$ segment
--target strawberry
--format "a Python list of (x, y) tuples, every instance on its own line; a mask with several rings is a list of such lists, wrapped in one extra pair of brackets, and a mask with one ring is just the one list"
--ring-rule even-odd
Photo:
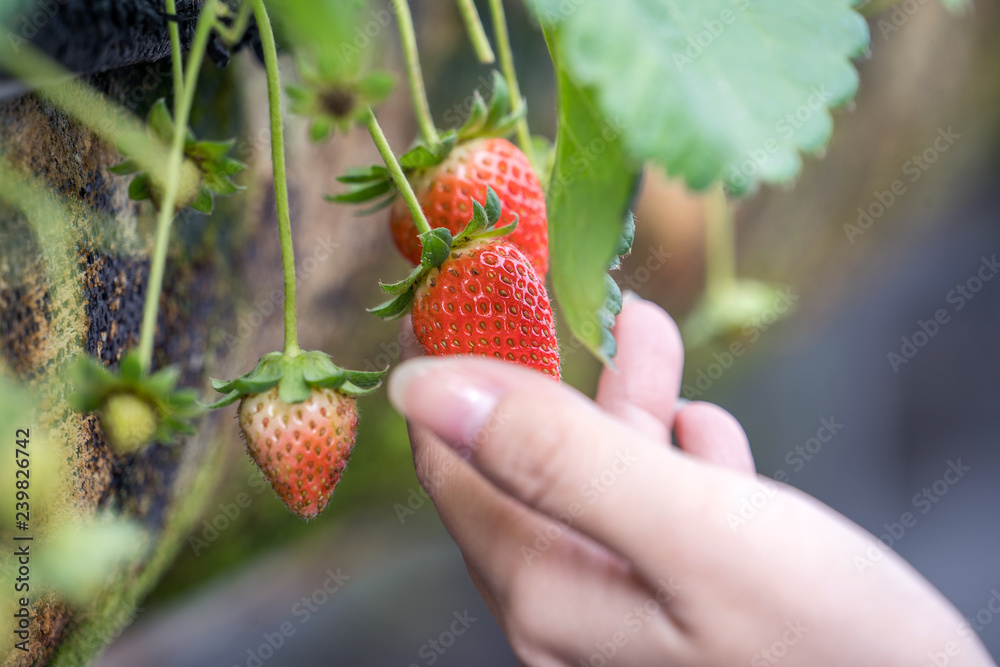
[(284, 353), (274, 352), (264, 355), (253, 370), (234, 380), (212, 380), (213, 387), (225, 397), (208, 407), (217, 408), (239, 401), (239, 424), (249, 454), (288, 509), (303, 519), (313, 519), (326, 507), (347, 463), (354, 446), (358, 422), (357, 396), (368, 394), (377, 389), (386, 371), (372, 372), (353, 371), (338, 368), (324, 352), (295, 350)]
[(357, 400), (338, 391), (324, 388), (312, 389), (309, 398), (300, 403), (288, 403), (282, 400), (276, 386), (263, 393), (243, 396), (238, 409), (240, 427), (249, 453), (286, 506), (301, 518), (310, 519), (318, 515), (326, 506), (346, 466), (355, 442), (358, 419)]
[(414, 333), (427, 354), (434, 356), (469, 354), (506, 360), (533, 368), (560, 380), (559, 353), (552, 311), (544, 284), (525, 255), (506, 238), (499, 241), (478, 241), (456, 250), (437, 268), (428, 273), (415, 293), (412, 315)]
[[(504, 138), (481, 138), (458, 144), (441, 163), (428, 169), (417, 171), (410, 179), (421, 207), (431, 226), (447, 228), (453, 235), (459, 233), (467, 223), (472, 212), (471, 198), (485, 204), (487, 185), (496, 190), (505, 214), (498, 225), (508, 224), (517, 217), (519, 224), (507, 239), (525, 254), (543, 283), (548, 269), (548, 243), (545, 193), (533, 168), (523, 152)], [(412, 217), (403, 201), (399, 199), (392, 209), (390, 223), (393, 240), (400, 252), (414, 265), (420, 262), (421, 246)]]

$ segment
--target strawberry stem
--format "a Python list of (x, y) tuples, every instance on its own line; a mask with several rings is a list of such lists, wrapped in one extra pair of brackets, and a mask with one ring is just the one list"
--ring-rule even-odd
[(418, 234), (426, 233), (431, 229), (413, 190), (378, 123), (377, 119), (370, 107), (364, 115), (364, 121), (378, 150), (381, 155), (397, 189), (405, 202), (413, 218)]
[(151, 362), (157, 315), (166, 261), (170, 230), (175, 213), (174, 209), (178, 192), (180, 172), (188, 122), (201, 65), (215, 18), (215, 6), (219, 0), (206, 0), (199, 17), (194, 38), (191, 45), (186, 76), (182, 75), (183, 84), (180, 97), (175, 99), (174, 134), (169, 154), (164, 194), (158, 214), (153, 254), (144, 306), (138, 354), (142, 368), (147, 371)]
[(735, 236), (732, 212), (722, 186), (718, 185), (712, 189), (706, 201), (706, 293), (710, 296), (719, 293), (736, 282), (736, 261)]
[[(176, 110), (183, 93), (184, 76), (178, 22), (174, 20), (168, 20), (168, 29), (171, 48), (172, 70), (173, 76), (174, 110), (176, 116)], [(176, 16), (176, 7), (175, 0), (165, 0), (166, 13), (170, 16)]]
[(281, 90), (277, 55), (273, 31), (263, 0), (248, 0), (251, 4), (260, 34), (267, 80), (274, 184), (282, 259), (285, 297), (284, 310), (284, 333), (285, 337), (284, 352), (287, 357), (299, 354), (296, 313), (296, 283), (295, 266), (289, 208), (281, 107)]
[[(502, 71), (507, 83), (512, 103), (516, 109), (521, 109), (526, 102), (521, 95), (514, 65), (512, 52), (502, 0), (490, 0), (490, 8)], [(516, 135), (519, 146), (527, 157), (530, 163), (534, 164), (533, 148), (526, 114), (522, 114), (516, 124)]]
[(433, 152), (437, 147), (440, 140), (430, 110), (420, 63), (415, 32), (407, 0), (393, 0), (396, 12), (408, 75), (409, 85), (415, 112), (423, 139), (429, 149)]
[(483, 64), (491, 64), (495, 62), (496, 58), (486, 34), (477, 9), (473, 0), (457, 0), (460, 12), (478, 59)]

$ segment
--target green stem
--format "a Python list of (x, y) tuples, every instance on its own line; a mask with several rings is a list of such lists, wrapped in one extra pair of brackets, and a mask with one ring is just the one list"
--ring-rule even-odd
[(251, 9), (248, 2), (241, 2), (234, 22), (231, 26), (227, 27), (220, 23), (216, 25), (216, 32), (228, 45), (233, 45), (240, 40), (248, 25), (251, 14)]
[[(176, 114), (178, 105), (183, 93), (184, 74), (178, 23), (176, 20), (168, 20), (168, 29), (171, 48), (174, 100), (174, 113)], [(165, 0), (166, 11), (168, 15), (176, 17), (176, 7), (175, 0)]]
[(407, 68), (409, 84), (414, 107), (423, 140), (432, 152), (436, 149), (439, 143), (439, 137), (430, 110), (418, 54), (415, 32), (407, 0), (393, 0), (396, 11), (400, 34)]
[[(507, 82), (513, 104), (519, 109), (523, 108), (525, 101), (521, 95), (516, 74), (504, 10), (502, 0), (490, 0), (490, 6), (502, 72)], [(518, 144), (531, 163), (533, 163), (533, 151), (530, 133), (526, 115), (522, 114), (516, 125), (516, 133)]]
[(706, 201), (706, 293), (710, 295), (716, 294), (736, 283), (736, 262), (735, 233), (732, 212), (722, 186), (718, 185), (713, 188)]
[(157, 315), (165, 268), (170, 230), (174, 216), (187, 127), (201, 65), (215, 18), (215, 6), (219, 0), (206, 0), (199, 17), (194, 38), (190, 48), (187, 74), (183, 81), (182, 93), (175, 105), (174, 134), (168, 160), (163, 199), (159, 210), (148, 286), (144, 304), (143, 317), (138, 351), (140, 361), (144, 369), (148, 369), (151, 362)]
[(381, 155), (397, 189), (403, 198), (413, 218), (416, 227), (419, 234), (428, 232), (431, 228), (422, 210), (415, 194), (399, 163), (391, 149), (385, 136), (380, 127), (373, 111), (369, 108), (364, 117), (365, 123)]
[(251, 4), (260, 34), (264, 56), (268, 91), (273, 171), (276, 205), (282, 258), (285, 300), (284, 307), (284, 353), (289, 356), (296, 356), (300, 350), (297, 337), (295, 264), (290, 219), (281, 107), (281, 92), (277, 53), (271, 24), (263, 0), (248, 0)]
[(491, 64), (495, 62), (496, 58), (486, 34), (478, 12), (475, 5), (474, 0), (457, 0), (461, 14), (478, 59), (483, 64)]

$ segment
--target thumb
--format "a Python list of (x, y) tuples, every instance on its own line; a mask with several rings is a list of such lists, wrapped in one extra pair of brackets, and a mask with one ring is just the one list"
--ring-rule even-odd
[(576, 391), (532, 371), (504, 363), (474, 358), (423, 358), (406, 362), (395, 371), (388, 386), (391, 401), (407, 418), (427, 428), (460, 453), (495, 486), (536, 511), (566, 523), (623, 556), (650, 575), (662, 569), (662, 554), (650, 553), (648, 539), (682, 517), (682, 509), (705, 493), (698, 481), (704, 476), (698, 464), (650, 439), (599, 409), (594, 403)]

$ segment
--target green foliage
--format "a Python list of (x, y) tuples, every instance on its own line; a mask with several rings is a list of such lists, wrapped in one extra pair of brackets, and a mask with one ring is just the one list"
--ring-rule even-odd
[(45, 540), (45, 548), (40, 550), (36, 563), (39, 578), (44, 585), (56, 589), (64, 599), (78, 605), (89, 604), (108, 582), (110, 574), (122, 565), (139, 557), (146, 542), (146, 533), (138, 523), (121, 518), (108, 512), (78, 523), (58, 525)]
[[(98, 361), (85, 356), (79, 357), (72, 371), (73, 391), (70, 401), (74, 408), (81, 412), (100, 411), (104, 435), (118, 452), (131, 451), (154, 440), (168, 444), (174, 442), (178, 434), (189, 434), (194, 432), (191, 422), (203, 412), (197, 403), (195, 390), (175, 388), (179, 377), (179, 369), (175, 367), (164, 368), (151, 375), (145, 374), (136, 351), (130, 351), (122, 358), (117, 371), (111, 371)], [(115, 400), (126, 396), (136, 399), (125, 409)], [(147, 405), (147, 411), (134, 409), (138, 405)], [(154, 424), (147, 423), (151, 417)]]
[(698, 190), (720, 181), (734, 194), (750, 193), (761, 183), (788, 183), (801, 171), (801, 153), (819, 154), (830, 138), (832, 123), (829, 109), (850, 101), (858, 88), (858, 75), (850, 60), (866, 53), (870, 38), (867, 25), (848, 0), (708, 0), (686, 3), (651, 0), (622, 0), (613, 4), (590, 0), (569, 4), (556, 0), (533, 0), (531, 5), (545, 28), (557, 74), (559, 119), (554, 167), (548, 185), (548, 211), (554, 288), (571, 330), (599, 359), (608, 360), (614, 349), (606, 328), (605, 277), (640, 163), (650, 160)]
[[(199, 141), (191, 131), (187, 128), (177, 204), (178, 209), (190, 206), (195, 210), (207, 214), (211, 213), (214, 207), (214, 194), (225, 195), (235, 194), (243, 189), (232, 182), (231, 177), (243, 171), (247, 167), (244, 163), (226, 156), (236, 141), (232, 139), (225, 141)], [(166, 175), (156, 171), (144, 171), (136, 159), (130, 158), (109, 168), (112, 173), (120, 175), (136, 174), (130, 184), (128, 192), (131, 199), (139, 201), (150, 198), (158, 208), (165, 187)], [(160, 98), (153, 105), (147, 119), (147, 125), (152, 136), (164, 142), (169, 142), (173, 136), (174, 124), (164, 98)], [(160, 165), (161, 172), (166, 166)]]
[(594, 88), (601, 113), (621, 126), (625, 147), (632, 157), (654, 161), (696, 189), (704, 189), (720, 178), (733, 193), (751, 192), (759, 182), (786, 183), (795, 178), (801, 167), (800, 151), (813, 154), (821, 152), (831, 134), (832, 122), (828, 109), (849, 102), (858, 88), (858, 74), (849, 60), (865, 54), (870, 38), (867, 25), (848, 0), (706, 0), (689, 3), (659, 2), (655, 0), (621, 0), (611, 12), (606, 3), (587, 0), (566, 15), (560, 15), (558, 0), (535, 0), (539, 16), (557, 22), (560, 38), (553, 46), (567, 69), (581, 85)]
[(245, 396), (263, 393), (277, 385), (281, 399), (287, 403), (299, 403), (307, 400), (314, 388), (334, 389), (348, 395), (355, 396), (370, 394), (376, 390), (381, 383), (386, 371), (370, 372), (346, 370), (337, 366), (326, 353), (319, 351), (302, 351), (292, 355), (276, 352), (265, 354), (252, 371), (232, 380), (212, 380), (212, 386), (218, 392), (224, 394), (223, 398), (207, 407), (214, 409), (229, 405)]
[[(609, 122), (598, 110), (593, 97), (594, 93), (579, 86), (557, 57), (556, 62), (559, 116), (554, 169), (549, 182), (547, 201), (552, 269), (552, 284), (566, 320), (575, 336), (602, 361), (609, 361), (615, 350), (604, 313), (609, 292), (605, 274), (615, 256), (629, 202), (637, 182), (638, 166), (625, 155), (620, 128)], [(559, 43), (561, 34), (549, 34), (550, 45)]]

